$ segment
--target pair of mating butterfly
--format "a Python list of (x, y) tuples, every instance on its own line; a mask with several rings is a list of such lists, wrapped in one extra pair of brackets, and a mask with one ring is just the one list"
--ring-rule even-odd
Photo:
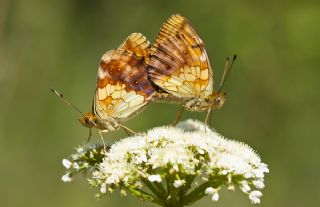
[[(219, 108), (224, 104), (225, 98), (225, 94), (221, 92), (222, 86), (236, 56), (228, 69), (228, 58), (219, 91), (213, 91), (213, 74), (203, 42), (190, 24), (187, 19), (178, 14), (174, 14), (163, 25), (152, 48), (146, 37), (139, 33), (133, 33), (116, 49), (111, 50), (105, 53), (102, 57), (98, 73), (96, 90), (92, 108), (92, 112), (83, 114), (77, 109), (83, 116), (79, 121), (85, 126), (90, 128), (95, 127), (99, 129), (99, 134), (102, 139), (101, 131), (110, 131), (122, 128), (130, 132), (134, 132), (122, 124), (122, 123), (142, 111), (148, 103), (152, 101), (165, 102), (171, 102), (181, 104), (186, 109), (192, 111), (208, 111), (205, 122), (207, 122), (212, 108)], [(63, 98), (63, 95), (52, 89), (56, 94)], [(180, 119), (182, 109), (175, 120)]]

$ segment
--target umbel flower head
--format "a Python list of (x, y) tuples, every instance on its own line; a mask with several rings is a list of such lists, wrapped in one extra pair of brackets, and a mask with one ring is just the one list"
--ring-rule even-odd
[(105, 157), (101, 146), (94, 145), (78, 148), (78, 152), (69, 159), (64, 159), (63, 164), (67, 168), (67, 172), (61, 179), (66, 182), (71, 181), (74, 174), (81, 171), (91, 171), (90, 184), (99, 188), (99, 196), (111, 193), (118, 189), (124, 195), (130, 193), (140, 199), (154, 202), (162, 206), (183, 206), (191, 204), (205, 196), (210, 196), (213, 201), (219, 201), (219, 190), (225, 186), (230, 190), (238, 188), (248, 196), (252, 203), (260, 203), (261, 190), (264, 186), (264, 174), (269, 172), (266, 164), (262, 163), (258, 155), (248, 145), (235, 141), (226, 139), (216, 132), (209, 128), (201, 122), (193, 120), (188, 120), (178, 124), (176, 127), (168, 126), (154, 128), (145, 133), (123, 139), (111, 145)]

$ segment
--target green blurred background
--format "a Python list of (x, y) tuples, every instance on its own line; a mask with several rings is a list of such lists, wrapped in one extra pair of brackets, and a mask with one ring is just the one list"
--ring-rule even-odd
[[(225, 58), (237, 53), (239, 57), (227, 82), (228, 99), (224, 107), (213, 114), (213, 126), (226, 137), (238, 139), (252, 146), (261, 156), (263, 161), (269, 165), (270, 171), (266, 178), (266, 186), (261, 206), (283, 207), (320, 206), (320, 187), (319, 138), (320, 72), (319, 67), (320, 1), (238, 1), (234, 0), (224, 1), (203, 0), (193, 1), (146, 0), (142, 1), (70, 0), (45, 1), (41, 0), (0, 0), (0, 159), (1, 164), (0, 177), (0, 206), (64, 207), (111, 206), (142, 206), (141, 202), (134, 199), (130, 196), (124, 199), (117, 195), (107, 196), (98, 201), (93, 197), (96, 189), (90, 189), (85, 179), (78, 177), (73, 184), (62, 183), (60, 178), (64, 171), (60, 160), (74, 151), (74, 147), (86, 140), (89, 131), (78, 123), (79, 114), (69, 108), (49, 91), (52, 86), (58, 89), (83, 111), (90, 110), (95, 84), (98, 65), (101, 55), (106, 51), (116, 47), (132, 32), (142, 32), (153, 42), (162, 23), (173, 13), (180, 13), (187, 17), (203, 39), (216, 75), (216, 86), (222, 74)], [(126, 126), (142, 131), (155, 126), (171, 123), (178, 105), (150, 104), (148, 108), (139, 116), (129, 121)], [(193, 206), (251, 206), (249, 199), (240, 192), (228, 193), (224, 190), (218, 203), (211, 203), (209, 198), (204, 199)], [(126, 135), (121, 131), (106, 134), (109, 144)], [(189, 117), (203, 119), (205, 114), (197, 113), (185, 113), (184, 118)]]

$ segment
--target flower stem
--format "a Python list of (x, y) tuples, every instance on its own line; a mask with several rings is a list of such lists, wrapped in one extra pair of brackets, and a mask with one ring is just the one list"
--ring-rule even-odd
[(157, 204), (161, 206), (165, 206), (165, 203), (160, 199), (159, 199), (151, 194), (148, 193), (140, 189), (134, 188), (128, 188), (128, 189), (134, 196), (138, 196), (137, 197), (142, 199), (143, 200), (147, 200)]
[[(182, 204), (184, 203), (185, 196), (190, 189), (192, 184), (196, 177), (196, 175), (191, 175), (186, 177), (186, 183), (184, 187), (183, 185), (179, 191), (179, 202)], [(184, 205), (180, 205), (182, 206)]]
[(199, 200), (206, 195), (205, 193), (205, 189), (209, 187), (217, 188), (217, 187), (221, 186), (222, 183), (225, 182), (226, 178), (221, 176), (214, 178), (202, 184), (194, 190), (188, 194), (184, 197), (184, 201), (183, 204), (185, 205), (189, 205), (193, 203), (198, 200)]
[(159, 200), (165, 201), (166, 199), (166, 195), (158, 189), (157, 188), (154, 184), (150, 182), (146, 179), (142, 179), (142, 181), (149, 189)]

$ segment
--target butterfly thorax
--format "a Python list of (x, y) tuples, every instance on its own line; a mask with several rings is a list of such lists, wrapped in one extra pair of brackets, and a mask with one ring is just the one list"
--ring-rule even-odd
[(90, 128), (94, 127), (105, 131), (113, 131), (119, 128), (120, 126), (118, 122), (113, 118), (111, 117), (101, 118), (91, 112), (88, 112), (80, 119), (79, 120), (84, 126)]

